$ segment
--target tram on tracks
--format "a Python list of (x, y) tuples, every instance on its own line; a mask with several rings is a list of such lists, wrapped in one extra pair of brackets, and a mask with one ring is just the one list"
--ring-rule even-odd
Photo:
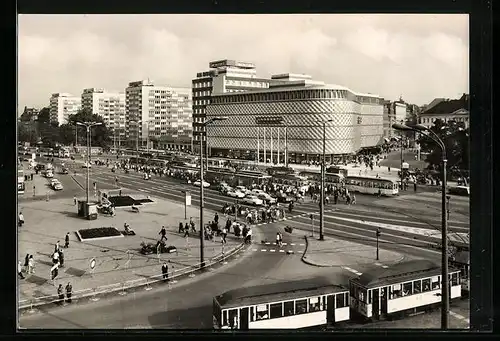
[(350, 317), (349, 306), (349, 293), (347, 288), (333, 284), (325, 277), (317, 277), (304, 280), (269, 284), (237, 289), (229, 291), (213, 298), (213, 321), (214, 329), (239, 329), (243, 330), (256, 329), (293, 329), (306, 328), (325, 325), (334, 326), (336, 322), (348, 321)]
[[(338, 186), (342, 184), (344, 180), (344, 176), (342, 174), (325, 172), (325, 183), (328, 185), (333, 185)], [(299, 176), (304, 177), (310, 181), (318, 183), (322, 182), (321, 181), (321, 172), (319, 171), (305, 170), (307, 171), (303, 171), (299, 172)]]
[(345, 183), (345, 187), (351, 192), (356, 192), (366, 194), (371, 194), (376, 195), (380, 192), (381, 196), (393, 196), (398, 194), (399, 190), (397, 182), (393, 180), (389, 179), (385, 179), (372, 177), (354, 176), (347, 176), (344, 181)]
[[(360, 276), (349, 280), (350, 302), (351, 312), (366, 319), (373, 320), (402, 317), (409, 313), (430, 310), (441, 303), (441, 267), (431, 261), (425, 260), (412, 260), (396, 264), (388, 268), (377, 267), (364, 273)], [(450, 299), (461, 298), (461, 286), (460, 269), (449, 268)]]
[(460, 271), (461, 285), (463, 294), (468, 295), (470, 288), (470, 255), (469, 251), (459, 251), (450, 259), (449, 264), (453, 267), (458, 268)]

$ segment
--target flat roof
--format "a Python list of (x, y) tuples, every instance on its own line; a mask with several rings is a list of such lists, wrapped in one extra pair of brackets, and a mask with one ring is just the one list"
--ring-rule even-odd
[(314, 296), (344, 292), (348, 292), (347, 288), (334, 284), (328, 279), (324, 277), (316, 277), (302, 280), (282, 282), (236, 289), (224, 293), (215, 297), (222, 308), (229, 308), (241, 306), (245, 306), (263, 304), (275, 301), (283, 301), (295, 299), (303, 297)]
[[(404, 262), (398, 263), (388, 268), (384, 268), (376, 266), (365, 272), (360, 276), (356, 278), (350, 279), (350, 282), (358, 284), (366, 288), (375, 288), (410, 281), (428, 277), (436, 276), (441, 274), (441, 266), (431, 261), (423, 259), (417, 259)], [(449, 273), (460, 271), (450, 267)]]

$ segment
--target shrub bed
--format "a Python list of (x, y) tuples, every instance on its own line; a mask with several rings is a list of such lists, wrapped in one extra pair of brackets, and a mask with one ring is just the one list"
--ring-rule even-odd
[(137, 205), (141, 205), (141, 202), (134, 200), (132, 197), (128, 196), (112, 196), (108, 197), (108, 199), (115, 207), (132, 206), (133, 204)]
[(111, 237), (120, 236), (121, 234), (116, 228), (112, 227), (99, 227), (101, 228), (82, 229), (77, 231), (82, 239), (87, 239), (100, 238)]

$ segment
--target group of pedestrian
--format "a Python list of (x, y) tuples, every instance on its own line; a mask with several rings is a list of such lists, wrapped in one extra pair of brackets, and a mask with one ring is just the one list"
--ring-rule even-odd
[[(33, 255), (27, 254), (26, 255), (24, 263), (24, 270), (27, 275), (32, 274), (35, 272), (34, 269), (34, 259)], [(25, 278), (22, 272), (23, 272), (23, 266), (21, 265), (21, 261), (19, 261), (18, 264), (18, 274), (21, 279), (23, 279)]]
[(66, 301), (64, 297), (64, 291), (62, 283), (61, 285), (60, 283), (57, 289), (58, 299), (59, 297), (58, 304), (63, 305), (65, 302), (70, 303), (72, 302), (72, 286), (70, 282), (68, 282), (65, 288), (66, 294)]

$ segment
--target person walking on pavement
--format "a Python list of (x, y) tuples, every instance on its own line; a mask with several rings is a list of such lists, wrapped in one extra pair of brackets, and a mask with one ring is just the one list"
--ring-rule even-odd
[(64, 267), (64, 254), (62, 248), (58, 250), (59, 258), (59, 265), (60, 267)]
[(278, 231), (276, 234), (276, 244), (277, 246), (281, 246), (280, 235)]
[(356, 197), (354, 193), (352, 195), (351, 204), (354, 205), (356, 204)]
[(25, 278), (22, 272), (22, 265), (21, 261), (18, 261), (18, 274), (20, 279), (24, 279)]
[(169, 239), (166, 236), (166, 231), (165, 226), (162, 226), (161, 231), (160, 229), (159, 235), (161, 235), (160, 242), (163, 241), (164, 238), (166, 242)]
[(216, 211), (214, 218), (214, 220), (217, 224), (219, 221), (219, 217), (217, 212)]
[(28, 265), (28, 272), (26, 273), (30, 274), (35, 273), (34, 268), (34, 260), (33, 255), (31, 255), (29, 256)]
[(58, 289), (57, 287), (58, 300), (58, 304), (61, 305), (63, 304), (64, 300), (64, 293), (62, 284), (59, 284)]
[(68, 231), (65, 237), (65, 243), (64, 248), (69, 248), (70, 236), (69, 232)]
[(189, 227), (187, 222), (186, 221), (184, 228), (184, 236), (182, 237), (189, 237)]
[(164, 262), (162, 266), (162, 270), (163, 280), (166, 281), (168, 280), (168, 266), (166, 262)]
[(59, 263), (59, 255), (58, 251), (55, 251), (52, 256), (52, 260), (54, 265)]
[(183, 223), (181, 222), (179, 222), (178, 233), (183, 233), (184, 231)]
[(25, 272), (28, 273), (28, 268), (30, 255), (28, 254), (26, 254), (24, 265), (25, 268)]
[(66, 289), (66, 294), (67, 302), (70, 303), (72, 302), (72, 286), (70, 282), (68, 282), (65, 289)]
[(75, 206), (77, 205), (77, 199), (75, 195), (73, 198), (74, 207)]
[(223, 244), (227, 244), (226, 238), (227, 236), (227, 230), (225, 226), (222, 230), (221, 236), (222, 238), (222, 242)]
[(194, 233), (196, 233), (195, 224), (195, 222), (194, 222), (192, 217), (190, 217), (190, 223), (191, 231)]
[(58, 240), (55, 245), (55, 247), (54, 251), (57, 252), (58, 252), (58, 251), (60, 248), (60, 241)]
[(18, 222), (19, 227), (23, 227), (22, 226), (24, 223), (24, 216), (22, 212), (20, 212), (19, 215), (19, 224)]

